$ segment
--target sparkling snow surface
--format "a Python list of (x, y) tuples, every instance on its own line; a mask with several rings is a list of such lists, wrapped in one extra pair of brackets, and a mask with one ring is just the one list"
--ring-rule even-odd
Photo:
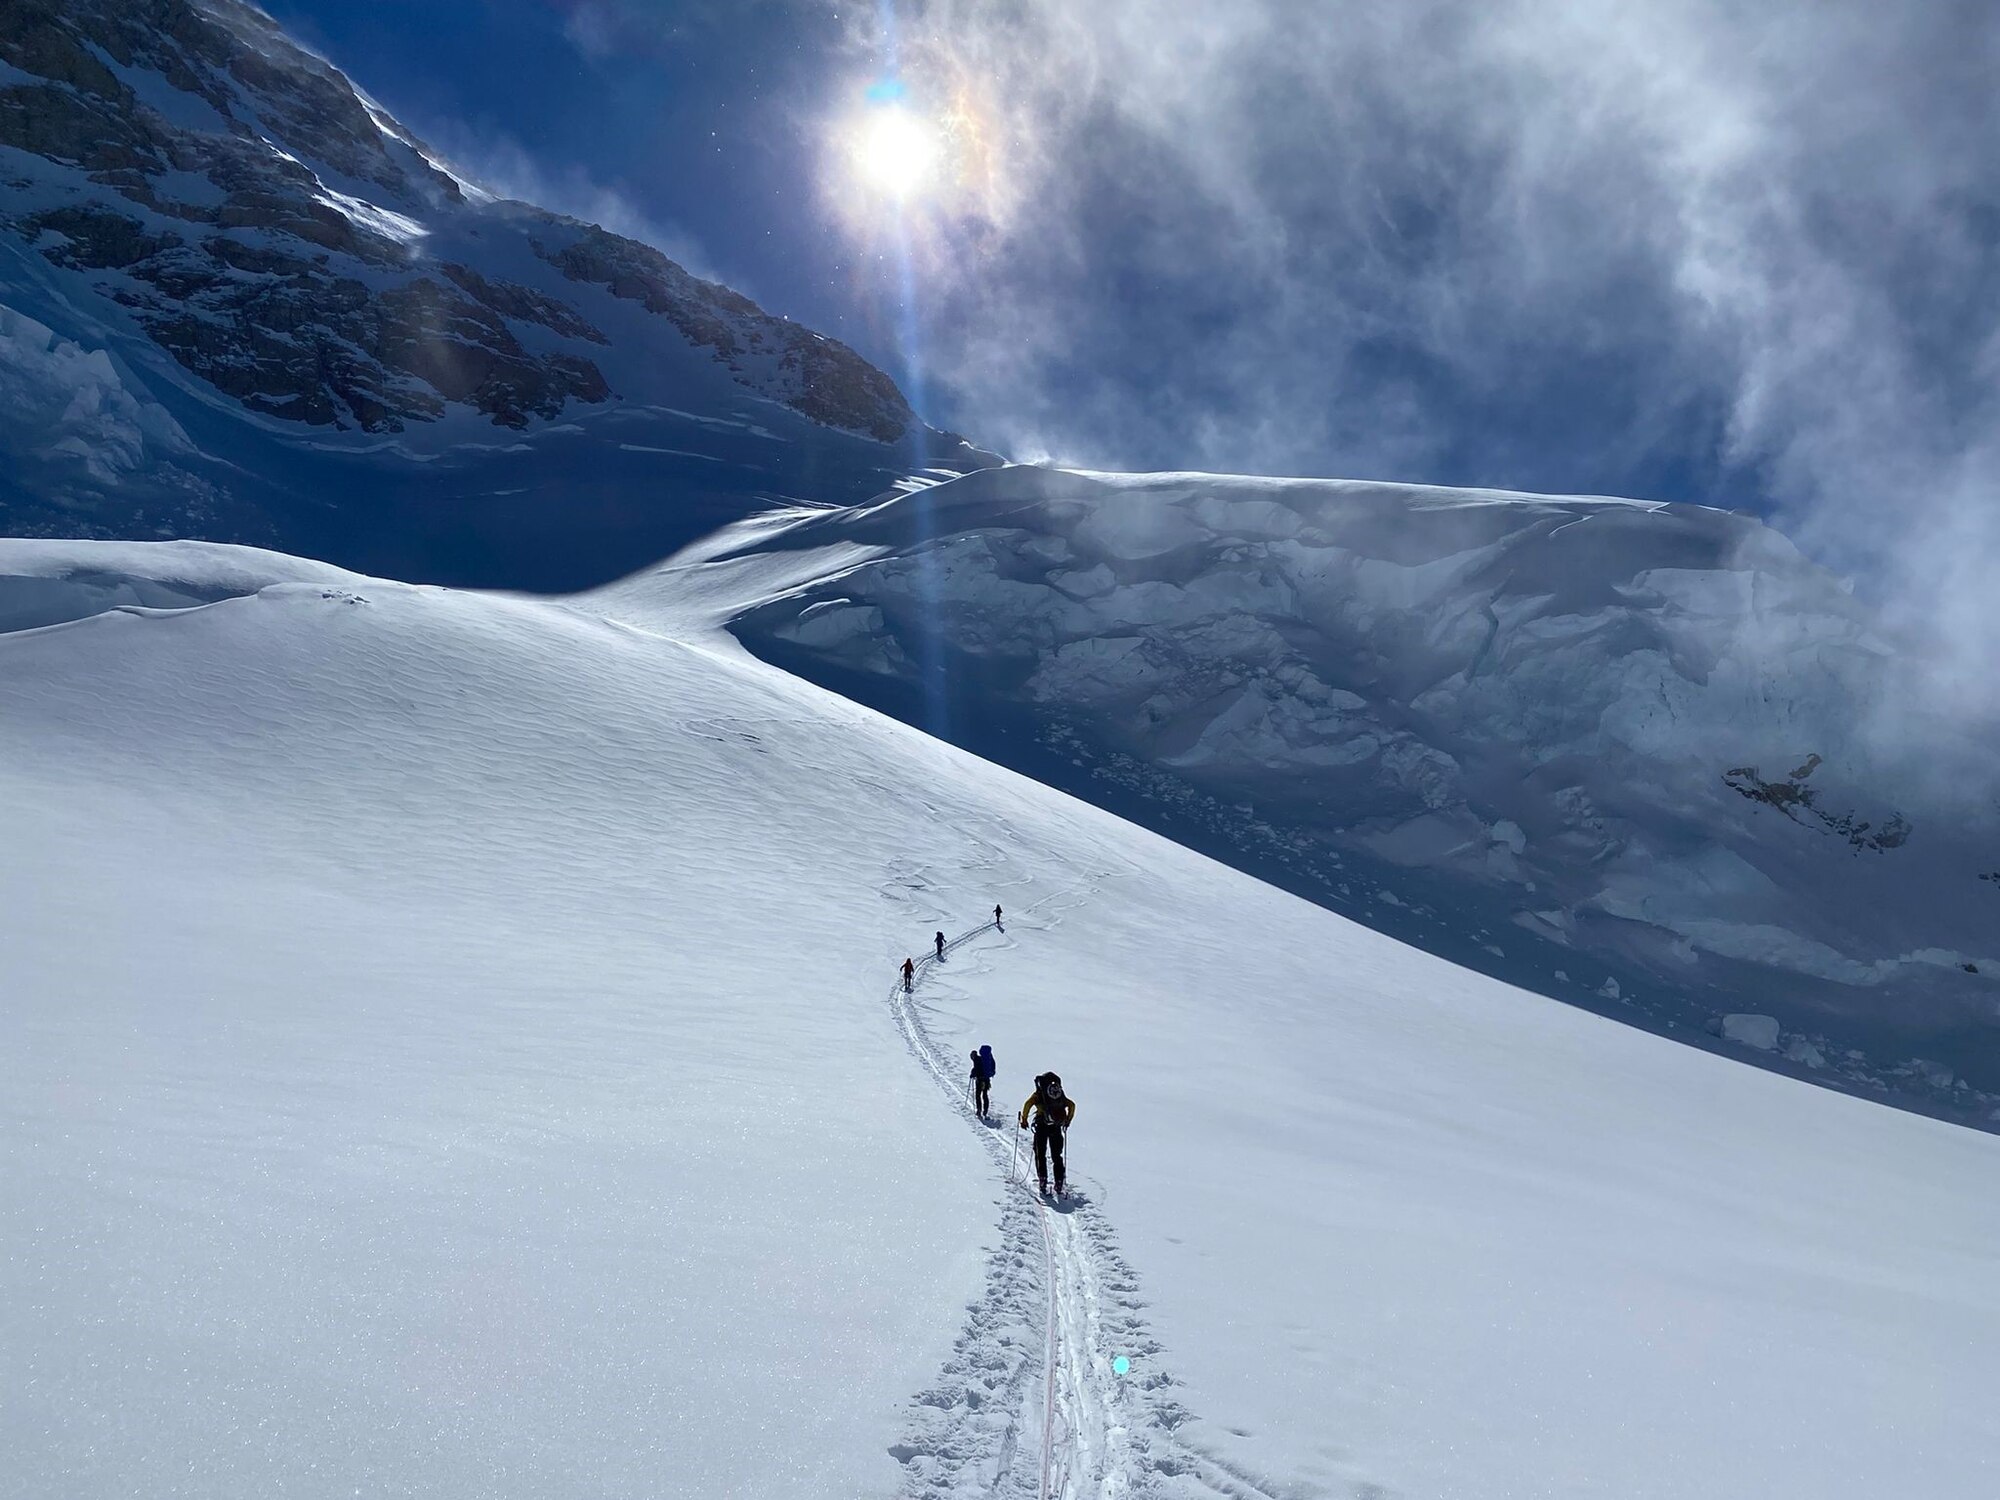
[[(564, 604), (405, 587), (239, 549), (0, 543), (0, 610), (32, 588), (40, 611), (210, 599), (189, 609), (124, 608), (0, 636), (0, 994), (8, 1083), (0, 1139), (0, 1495), (1035, 1495), (1045, 1447), (1062, 1494), (1513, 1497), (1987, 1497), (2000, 1492), (2000, 1142), (1690, 1050), (1451, 967), (752, 661), (705, 622), (800, 558), (652, 581), (649, 611), (613, 596)], [(975, 1125), (955, 1101), (960, 1057), (982, 1040), (999, 1056), (996, 1110), (1017, 1109), (1034, 1071), (1059, 1068), (1079, 1106), (1071, 1147), (1080, 1200), (1045, 1218), (1003, 1180), (1012, 1131)], [(959, 943), (899, 1008), (890, 975), (940, 927)], [(1055, 1293), (1055, 1389), (1041, 1338)]]

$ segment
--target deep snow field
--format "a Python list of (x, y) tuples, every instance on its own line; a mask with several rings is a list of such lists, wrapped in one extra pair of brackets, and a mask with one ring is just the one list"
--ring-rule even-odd
[[(769, 559), (662, 573), (630, 589), (564, 603), (410, 587), (235, 548), (0, 541), (0, 1016), (0, 1495), (926, 1496), (1987, 1497), (2000, 1492), (2000, 1141), (1656, 1039), (1434, 959), (753, 661), (713, 621), (785, 582)], [(997, 1051), (1001, 1111), (1053, 1066), (1076, 1099), (1074, 1201), (1048, 1213), (1006, 1180), (1010, 1134), (964, 1113), (958, 1059), (981, 1040)], [(891, 976), (940, 927), (958, 943), (902, 1006)]]

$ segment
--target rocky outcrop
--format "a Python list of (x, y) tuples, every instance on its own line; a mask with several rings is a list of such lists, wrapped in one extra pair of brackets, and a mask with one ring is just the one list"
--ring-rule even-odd
[(42, 0), (0, 0), (0, 58), (45, 82), (0, 93), (0, 132), (11, 113), (17, 134), (0, 134), (9, 144), (95, 169), (157, 168), (177, 131), (103, 60), (120, 68), (157, 74), (169, 88), (197, 100), (216, 116), (220, 131), (244, 139), (309, 139), (319, 162), (401, 197), (459, 198), (458, 184), (418, 156), (404, 157), (382, 150), (382, 129), (367, 106), (337, 69), (295, 46), (265, 14), (236, 0), (213, 0), (199, 7), (184, 0), (77, 0), (57, 7)]
[[(411, 212), (463, 202), (461, 188), (403, 136), (387, 131), (338, 72), (290, 44), (261, 13), (229, 2), (198, 9), (177, 1), (103, 0), (58, 7), (0, 0), (0, 58), (38, 81), (0, 89), (0, 140), (64, 169), (48, 181), (71, 201), (3, 221), (58, 268), (86, 273), (182, 366), (257, 413), (305, 423), (382, 432), (441, 417), (450, 403), (465, 403), (507, 428), (558, 415), (568, 401), (604, 402), (611, 390), (595, 364), (578, 354), (530, 352), (507, 326), (511, 319), (599, 345), (606, 341), (572, 307), (455, 265), (438, 281), (412, 248), (423, 232)], [(188, 99), (177, 124), (119, 75), (121, 68), (155, 75)], [(321, 170), (382, 189), (396, 209), (365, 202), (327, 186)], [(311, 146), (286, 150), (271, 135)]]
[(497, 313), (430, 280), (419, 280), (380, 298), (382, 317), (368, 346), (384, 365), (416, 375), (447, 399), (472, 404), (506, 426), (524, 427), (529, 416), (555, 417), (569, 398), (601, 403), (610, 393), (600, 372), (589, 361), (559, 354), (539, 360), (529, 359)]
[[(376, 573), (509, 588), (579, 589), (627, 574), (778, 494), (849, 504), (883, 492), (906, 473), (996, 461), (915, 420), (892, 381), (854, 354), (685, 271), (651, 249), (467, 183), (329, 64), (295, 46), (246, 0), (0, 0), (0, 397), (0, 530), (16, 534), (211, 538), (336, 557)], [(43, 388), (52, 370), (79, 377), (71, 393)]]
[(480, 278), (481, 301), (428, 277), (416, 276), (385, 287), (340, 272), (331, 257), (289, 252), (219, 232), (192, 246), (172, 230), (152, 232), (142, 220), (91, 205), (48, 211), (27, 221), (55, 265), (120, 273), (113, 294), (183, 366), (259, 413), (319, 425), (352, 425), (371, 432), (400, 430), (407, 421), (437, 419), (450, 401), (474, 406), (502, 426), (521, 428), (533, 417), (554, 418), (568, 400), (603, 402), (611, 393), (600, 371), (587, 359), (561, 354), (530, 356), (492, 302), (533, 314), (532, 322), (581, 324), (574, 313)]
[(574, 310), (557, 300), (518, 286), (489, 280), (471, 267), (445, 262), (437, 268), (460, 289), (503, 317), (538, 324), (562, 336), (582, 339), (601, 345), (609, 344), (607, 337)]
[(1833, 813), (1820, 805), (1816, 789), (1806, 783), (1824, 762), (1819, 754), (1813, 752), (1784, 778), (1766, 780), (1754, 766), (1732, 768), (1724, 773), (1725, 784), (1747, 799), (1776, 809), (1794, 822), (1840, 838), (1857, 849), (1879, 852), (1900, 847), (1910, 838), (1911, 825), (1900, 813), (1890, 812), (1879, 826), (1851, 811)]
[(96, 269), (131, 267), (180, 248), (183, 242), (174, 232), (150, 233), (139, 220), (88, 204), (45, 212), (26, 221), (29, 228), (56, 236), (57, 242), (42, 252), (55, 264), (73, 268)]
[[(426, 245), (441, 226), (463, 226), (466, 239), (536, 235), (534, 248), (562, 279), (639, 303), (661, 320), (660, 335), (708, 351), (739, 385), (831, 427), (894, 442), (918, 424), (893, 381), (844, 345), (767, 313), (731, 289), (696, 278), (649, 246), (516, 204), (480, 218), (489, 199), (465, 188), (406, 131), (366, 101), (334, 67), (293, 45), (267, 16), (239, 0), (0, 1), (0, 140), (46, 165), (24, 198), (36, 207), (0, 221), (61, 270), (83, 274), (185, 368), (259, 414), (321, 426), (393, 432), (467, 404), (511, 429), (614, 394), (586, 347), (608, 347), (609, 336), (555, 291), (504, 280), (456, 255), (432, 261)], [(550, 350), (548, 334), (578, 347)]]
[(855, 431), (888, 443), (903, 437), (917, 420), (893, 381), (845, 345), (763, 311), (757, 304), (726, 287), (697, 278), (649, 246), (588, 226), (567, 244), (557, 246), (538, 238), (534, 250), (572, 281), (600, 285), (619, 298), (635, 301), (672, 324), (692, 343), (710, 349), (744, 386), (777, 399), (824, 425)]

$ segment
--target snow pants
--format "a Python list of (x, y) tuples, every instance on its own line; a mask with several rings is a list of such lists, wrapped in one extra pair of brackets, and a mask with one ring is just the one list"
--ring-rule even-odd
[(977, 1112), (983, 1116), (989, 1110), (991, 1078), (975, 1075), (974, 1080), (975, 1103)]
[(1053, 1158), (1055, 1186), (1059, 1192), (1065, 1185), (1065, 1130), (1038, 1114), (1034, 1132), (1033, 1144), (1038, 1180), (1045, 1185), (1048, 1181), (1049, 1157)]

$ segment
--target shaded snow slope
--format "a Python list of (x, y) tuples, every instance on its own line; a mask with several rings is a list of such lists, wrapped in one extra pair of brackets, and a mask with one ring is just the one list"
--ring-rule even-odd
[(1185, 475), (1114, 476), (1009, 467), (743, 540), (791, 572), (737, 618), (743, 639), (778, 661), (1379, 926), (1516, 981), (1687, 1033), (1730, 1011), (1772, 1012), (1789, 1036), (1777, 1064), (1966, 1117), (2000, 1111), (2000, 785), (1985, 741), (1918, 708), (1916, 648), (1886, 636), (1864, 604), (1756, 520), (1704, 508), (1370, 484)]
[[(7, 1494), (1037, 1495), (1044, 1464), (1061, 1495), (1987, 1497), (1995, 1489), (2000, 1141), (1710, 1057), (1455, 968), (754, 661), (705, 623), (740, 593), (827, 558), (753, 557), (568, 605), (300, 575), (296, 564), (234, 549), (0, 549), (0, 579), (115, 574), (217, 602), (167, 612), (125, 609), (1, 636), (1, 1039), (14, 1081), (0, 1133), (0, 1424)], [(1047, 1219), (1004, 1178), (1008, 1136), (964, 1115), (956, 1060), (982, 1040), (998, 1053), (1003, 1112), (1051, 1065), (1080, 1102), (1071, 1148), (1081, 1198)], [(938, 928), (961, 940), (901, 1005), (890, 976)]]
[(209, 544), (12, 540), (0, 560), (0, 633), (41, 628), (88, 618), (118, 609), (178, 610), (246, 596), (281, 582), (322, 586), (329, 593), (372, 581), (324, 563), (248, 548), (219, 549)]
[(845, 346), (689, 273), (650, 247), (523, 203), (502, 201), (459, 178), (329, 64), (295, 46), (262, 12), (237, 0), (82, 0), (60, 7), (13, 7), (0, 29), (0, 390), (1, 524), (16, 534), (215, 538), (273, 543), (400, 576), (558, 589), (611, 579), (776, 496), (826, 503), (864, 499), (910, 471), (991, 461), (919, 421), (890, 377)]

